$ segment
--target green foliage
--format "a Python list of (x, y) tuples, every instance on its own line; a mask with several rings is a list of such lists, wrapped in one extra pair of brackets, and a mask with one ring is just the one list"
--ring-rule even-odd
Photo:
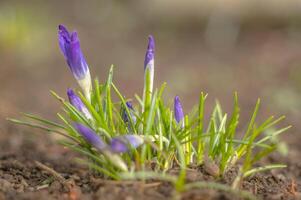
[[(88, 159), (84, 161), (92, 168), (105, 176), (115, 179), (122, 179), (126, 177), (133, 177), (137, 174), (146, 172), (159, 174), (163, 177), (169, 177), (166, 172), (176, 166), (181, 168), (178, 178), (172, 180), (179, 190), (184, 189), (186, 169), (192, 165), (201, 165), (205, 162), (211, 162), (219, 166), (219, 175), (222, 176), (227, 170), (238, 162), (242, 164), (240, 178), (245, 177), (257, 172), (269, 169), (283, 167), (283, 165), (271, 165), (259, 168), (253, 168), (255, 163), (277, 148), (275, 137), (287, 130), (290, 126), (279, 129), (275, 128), (278, 123), (284, 119), (284, 117), (275, 118), (271, 117), (261, 123), (257, 123), (256, 119), (259, 111), (260, 99), (256, 104), (245, 130), (244, 125), (240, 125), (240, 130), (238, 131), (240, 116), (240, 109), (238, 103), (238, 95), (234, 93), (234, 102), (231, 116), (223, 112), (220, 103), (217, 102), (210, 116), (205, 116), (207, 94), (201, 92), (196, 110), (185, 116), (184, 121), (185, 126), (183, 127), (175, 121), (173, 110), (165, 103), (163, 95), (166, 84), (162, 85), (160, 89), (150, 91), (149, 81), (145, 81), (145, 89), (142, 99), (137, 95), (135, 95), (137, 102), (133, 112), (126, 105), (128, 100), (122, 94), (114, 83), (113, 78), (113, 67), (111, 67), (107, 80), (103, 85), (96, 79), (94, 83), (90, 102), (79, 91), (78, 94), (92, 116), (92, 119), (88, 119), (72, 105), (54, 92), (50, 92), (61, 102), (63, 107), (63, 112), (57, 114), (62, 123), (55, 123), (31, 114), (23, 114), (28, 120), (9, 119), (15, 123), (43, 129), (51, 133), (61, 134), (65, 139), (59, 142), (63, 145), (86, 156)], [(144, 145), (136, 149), (131, 148), (129, 152), (120, 154), (99, 152), (86, 142), (73, 126), (74, 122), (83, 124), (95, 131), (104, 141), (109, 142), (112, 137), (128, 134), (138, 134), (144, 139)], [(122, 108), (129, 118), (128, 122), (123, 121)], [(112, 99), (113, 92), (118, 99)], [(268, 129), (270, 134), (263, 135)], [(126, 168), (118, 167), (125, 164)], [(149, 74), (146, 70), (146, 79)]]

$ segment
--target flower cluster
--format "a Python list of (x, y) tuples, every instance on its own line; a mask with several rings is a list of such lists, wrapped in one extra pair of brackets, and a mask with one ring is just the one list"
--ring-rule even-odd
[[(92, 88), (91, 78), (88, 65), (83, 55), (78, 37), (77, 32), (70, 33), (65, 26), (59, 25), (58, 31), (59, 45), (62, 52), (72, 73), (82, 89), (87, 99), (90, 101)], [(106, 144), (96, 132), (84, 125), (79, 123), (75, 123), (74, 126), (78, 133), (90, 144), (99, 151), (106, 154), (106, 152), (119, 153), (124, 153), (128, 151), (132, 148), (136, 148), (143, 144), (143, 139), (141, 136), (128, 134), (111, 138), (110, 144)], [(150, 72), (150, 79), (145, 78), (146, 81), (145, 84), (149, 84), (149, 92), (151, 93), (153, 89), (154, 69), (155, 44), (153, 36), (149, 36), (149, 41), (145, 57), (144, 66), (144, 70)], [(72, 89), (68, 89), (67, 92), (68, 98), (71, 105), (80, 112), (89, 120), (93, 120), (92, 115), (82, 101), (80, 97), (76, 95)], [(177, 122), (184, 124), (183, 118), (184, 116), (178, 95), (175, 98), (175, 118)], [(129, 110), (133, 122), (136, 123), (136, 118), (134, 114), (134, 109), (132, 103), (128, 101), (126, 105)], [(122, 108), (122, 118), (125, 123), (129, 125), (130, 120), (125, 108)]]
[[(80, 47), (80, 44), (77, 32), (70, 33), (65, 26), (59, 24), (58, 31), (58, 39), (60, 48), (66, 60), (69, 67), (75, 78), (78, 82), (88, 100), (92, 99), (91, 98), (92, 84), (88, 64), (87, 64)], [(116, 153), (122, 153), (127, 152), (130, 148), (128, 147), (136, 148), (142, 144), (143, 144), (143, 138), (137, 135), (125, 135), (112, 138), (110, 144), (105, 144), (100, 137), (92, 130), (83, 124), (75, 123), (74, 127), (75, 127), (79, 134), (81, 134), (86, 141), (98, 150), (102, 152), (105, 151), (110, 151)], [(68, 89), (67, 92), (70, 104), (84, 115), (88, 120), (93, 120), (92, 116), (89, 111), (80, 98), (75, 93), (72, 89)], [(145, 58), (145, 69), (149, 69), (152, 75), (151, 82), (153, 82), (154, 66), (154, 40), (152, 36), (149, 36), (149, 42), (147, 52)], [(133, 114), (134, 110), (131, 102), (126, 102), (126, 106), (130, 109), (130, 113), (134, 122), (137, 120)], [(122, 117), (125, 123), (129, 123), (129, 118), (126, 113), (124, 108)]]
[[(59, 25), (58, 30), (59, 46), (64, 56), (71, 71), (81, 87), (87, 99), (90, 100), (92, 88), (91, 78), (88, 65), (81, 50), (78, 36), (76, 31), (69, 33), (66, 27), (62, 25)], [(100, 151), (106, 150), (116, 153), (123, 153), (129, 150), (129, 146), (136, 148), (143, 143), (143, 139), (138, 135), (127, 135), (116, 137), (111, 139), (111, 143), (109, 145), (105, 144), (95, 132), (89, 128), (81, 124), (75, 124), (76, 129), (83, 137), (87, 142)], [(153, 36), (149, 36), (149, 40), (144, 63), (144, 70), (149, 71), (150, 75), (149, 83), (144, 83), (150, 85), (150, 93), (153, 89), (154, 69), (155, 47), (155, 42)], [(67, 93), (70, 103), (88, 119), (93, 121), (92, 116), (80, 98), (72, 89), (68, 89)], [(177, 95), (174, 100), (174, 107), (175, 119), (177, 123), (182, 123), (181, 127), (184, 128), (184, 115), (180, 101)], [(134, 109), (132, 103), (128, 101), (126, 105), (130, 112), (131, 117), (134, 123), (136, 122), (136, 118), (134, 114)], [(130, 120), (124, 107), (122, 110), (122, 118), (125, 123), (129, 124)]]

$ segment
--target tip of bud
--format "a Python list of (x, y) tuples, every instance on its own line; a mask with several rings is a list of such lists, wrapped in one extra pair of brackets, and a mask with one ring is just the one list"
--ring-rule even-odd
[(131, 102), (129, 101), (127, 101), (126, 104), (127, 107), (133, 110), (133, 106)]
[(68, 88), (67, 91), (67, 95), (70, 96), (75, 94), (73, 90), (70, 88)]
[(58, 26), (59, 31), (60, 30), (66, 29), (66, 27), (64, 25), (60, 24)]
[(149, 42), (148, 40), (148, 50), (150, 50), (154, 51), (155, 47), (155, 43), (154, 38), (152, 35), (149, 35), (148, 38)]
[(78, 40), (78, 35), (76, 31), (73, 31), (71, 34), (70, 39), (71, 37), (71, 41), (75, 41)]
[(59, 34), (63, 35), (61, 36), (65, 36), (69, 37), (69, 32), (65, 26), (61, 24), (59, 25), (58, 26), (58, 30)]
[(151, 35), (149, 35), (148, 40), (148, 45), (145, 57), (144, 63), (144, 67), (146, 70), (147, 65), (152, 65), (149, 67), (153, 68), (154, 57), (155, 51), (154, 53), (155, 49), (155, 44), (154, 37)]

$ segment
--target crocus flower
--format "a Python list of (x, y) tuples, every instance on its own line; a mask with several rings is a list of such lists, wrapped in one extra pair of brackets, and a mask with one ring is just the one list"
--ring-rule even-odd
[(107, 146), (97, 134), (91, 129), (81, 124), (77, 123), (74, 125), (79, 134), (81, 134), (86, 141), (90, 144), (97, 149), (101, 151), (105, 150)]
[[(134, 109), (131, 102), (127, 101), (126, 104), (127, 107), (130, 113), (130, 116), (134, 124), (136, 123), (136, 116), (134, 114)], [(125, 109), (126, 108), (122, 108), (122, 118), (125, 123), (129, 123), (130, 121), (130, 119)]]
[(117, 153), (121, 153), (126, 152), (132, 147), (132, 148), (136, 148), (143, 144), (143, 138), (138, 135), (123, 135), (125, 136), (121, 136), (113, 138), (111, 141), (110, 147), (113, 152)]
[(113, 138), (112, 139), (110, 145), (108, 145), (102, 141), (102, 139), (91, 129), (81, 124), (77, 123), (75, 123), (75, 127), (78, 132), (82, 135), (85, 140), (104, 155), (105, 155), (107, 159), (117, 167), (124, 171), (128, 170), (127, 166), (122, 159), (117, 153), (123, 153), (129, 150), (128, 146), (132, 146), (134, 148), (135, 148), (139, 146), (143, 143), (143, 139), (141, 138), (137, 135), (126, 135)]
[(92, 88), (91, 82), (91, 78), (88, 66), (81, 50), (78, 36), (76, 32), (69, 33), (67, 29), (63, 25), (59, 25), (58, 30), (58, 35), (59, 45), (62, 52), (66, 60), (71, 71), (78, 82), (88, 100), (90, 100), (91, 86)]
[(110, 162), (120, 169), (124, 171), (126, 171), (128, 170), (127, 166), (124, 162), (119, 155), (115, 154), (109, 149), (107, 144), (103, 142), (99, 136), (91, 129), (81, 124), (76, 123), (75, 125), (74, 125), (76, 129), (83, 137), (83, 138), (95, 148), (100, 151), (103, 155), (105, 155), (108, 160), (110, 160)]
[(148, 69), (149, 70), (150, 76), (150, 91), (151, 93), (153, 89), (154, 71), (154, 65), (155, 47), (155, 43), (154, 39), (152, 35), (151, 34), (148, 38), (148, 45), (145, 57), (144, 63), (144, 67), (145, 73)]
[(67, 91), (68, 98), (70, 103), (79, 111), (88, 119), (92, 119), (92, 117), (86, 106), (85, 106), (80, 98), (80, 97), (77, 96), (73, 90), (69, 88)]
[(183, 123), (181, 125), (181, 127), (184, 127), (184, 115), (182, 106), (180, 100), (178, 96), (175, 96), (174, 101), (174, 116), (177, 123), (181, 123), (179, 122)]

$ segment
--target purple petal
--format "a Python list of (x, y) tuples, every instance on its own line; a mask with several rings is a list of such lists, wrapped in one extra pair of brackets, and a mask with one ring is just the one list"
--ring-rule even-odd
[(79, 111), (84, 114), (86, 118), (91, 119), (92, 117), (86, 106), (84, 104), (80, 98), (80, 97), (77, 96), (73, 90), (69, 88), (67, 91), (68, 98), (70, 103)]
[(122, 136), (116, 137), (111, 140), (110, 147), (112, 152), (118, 153), (122, 153), (127, 152), (132, 146), (132, 148), (136, 148), (143, 144), (143, 140), (140, 136), (136, 135), (126, 135)]
[(58, 26), (59, 34), (60, 35), (66, 38), (66, 40), (70, 41), (70, 36), (69, 32), (65, 26), (61, 24)]
[(131, 102), (129, 101), (127, 101), (126, 104), (129, 109), (133, 110), (133, 107)]
[(67, 29), (63, 25), (59, 25), (58, 28), (58, 35), (59, 45), (62, 52), (66, 59), (68, 58), (66, 56), (65, 43), (70, 43), (70, 35)]
[[(155, 48), (155, 44), (154, 39), (152, 35), (150, 35), (148, 39), (149, 39), (148, 45), (145, 57), (144, 64), (144, 69), (146, 69), (147, 65), (151, 63), (150, 62), (154, 60)], [(151, 67), (153, 67), (152, 65)]]
[(62, 52), (72, 72), (76, 79), (83, 79), (87, 74), (89, 70), (88, 71), (88, 66), (83, 55), (80, 47), (80, 43), (76, 32), (69, 33), (67, 29), (63, 25), (59, 25), (58, 29), (58, 35), (59, 45)]
[[(130, 114), (131, 117), (134, 124), (136, 123), (136, 117), (134, 113), (134, 109), (131, 102), (129, 101), (127, 101), (126, 104), (127, 108), (128, 107)], [(125, 109), (126, 108), (122, 108), (122, 118), (125, 123), (126, 123), (130, 122), (130, 118), (129, 118), (127, 113)]]
[(82, 135), (84, 139), (94, 147), (99, 150), (101, 150), (105, 149), (107, 145), (103, 142), (99, 136), (91, 129), (81, 124), (77, 123), (74, 124), (76, 125), (74, 125), (77, 131)]
[(180, 100), (178, 96), (177, 95), (174, 99), (174, 112), (175, 118), (177, 122), (178, 123), (179, 123), (184, 119), (184, 115), (181, 103), (180, 104)]

